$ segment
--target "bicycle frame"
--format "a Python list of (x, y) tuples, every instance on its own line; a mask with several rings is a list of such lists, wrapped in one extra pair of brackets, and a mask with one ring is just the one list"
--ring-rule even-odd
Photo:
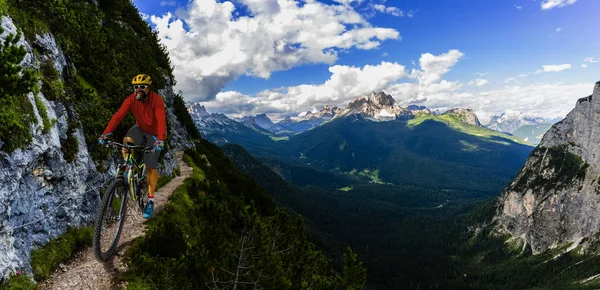
[[(127, 149), (127, 154), (124, 160), (118, 165), (115, 177), (119, 177), (122, 173), (124, 177), (127, 184), (129, 193), (128, 198), (133, 201), (137, 200), (138, 196), (137, 197), (138, 191), (137, 184), (139, 180), (145, 178), (146, 171), (146, 167), (144, 162), (137, 163), (134, 157), (134, 149), (139, 148), (144, 148), (142, 151), (149, 150), (148, 147), (125, 145), (114, 142), (109, 141), (107, 146), (113, 145), (117, 145), (119, 147)], [(136, 174), (139, 173), (139, 176)]]

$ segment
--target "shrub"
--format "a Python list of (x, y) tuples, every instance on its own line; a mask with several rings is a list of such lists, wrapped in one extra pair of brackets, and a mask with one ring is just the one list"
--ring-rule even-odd
[[(26, 54), (25, 49), (17, 44), (21, 37), (20, 32), (16, 36), (12, 34), (8, 35), (4, 43), (0, 43), (0, 61), (3, 65), (0, 66), (0, 141), (5, 142), (0, 148), (6, 152), (11, 152), (18, 148), (26, 146), (30, 144), (32, 140), (30, 132), (30, 125), (36, 122), (34, 115), (33, 106), (29, 100), (27, 94), (33, 90), (37, 81), (34, 71), (31, 69), (21, 67), (20, 64)], [(0, 28), (0, 34), (5, 29)]]
[(83, 249), (92, 245), (93, 229), (92, 227), (83, 227), (81, 228), (72, 228), (62, 235), (50, 241), (40, 249), (33, 250), (31, 253), (31, 263), (35, 280), (41, 281), (47, 278), (59, 265), (59, 264), (69, 260), (78, 252)]

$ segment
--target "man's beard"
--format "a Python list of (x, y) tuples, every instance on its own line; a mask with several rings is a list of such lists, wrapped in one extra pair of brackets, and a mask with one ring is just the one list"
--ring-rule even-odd
[(145, 92), (141, 91), (139, 92), (137, 92), (135, 98), (137, 99), (135, 100), (141, 101), (145, 101), (147, 98), (147, 94)]

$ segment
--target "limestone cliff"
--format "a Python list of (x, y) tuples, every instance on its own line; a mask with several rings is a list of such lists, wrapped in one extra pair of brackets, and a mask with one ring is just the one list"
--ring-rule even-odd
[(561, 121), (555, 124), (544, 136), (541, 142), (531, 154), (523, 167), (514, 180), (501, 194), (495, 218), (498, 230), (519, 238), (531, 248), (534, 255), (550, 248), (573, 242), (581, 243), (583, 250), (588, 249), (600, 231), (600, 81), (595, 86), (592, 95), (578, 100), (574, 109)]

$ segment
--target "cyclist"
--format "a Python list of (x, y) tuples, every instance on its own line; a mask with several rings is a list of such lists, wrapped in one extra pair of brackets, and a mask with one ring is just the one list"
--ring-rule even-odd
[[(99, 143), (103, 144), (107, 137), (111, 134), (126, 115), (131, 111), (136, 120), (136, 125), (129, 129), (123, 140), (123, 144), (127, 144), (142, 145), (144, 137), (146, 138), (146, 146), (153, 146), (153, 151), (144, 153), (144, 162), (147, 168), (147, 174), (148, 194), (147, 203), (143, 213), (144, 218), (148, 219), (153, 216), (154, 210), (154, 193), (158, 182), (159, 174), (157, 168), (159, 155), (158, 153), (163, 149), (166, 136), (166, 118), (164, 102), (160, 95), (150, 90), (150, 86), (152, 83), (151, 77), (145, 74), (139, 74), (133, 78), (132, 83), (134, 93), (127, 97), (118, 111), (116, 112), (99, 138)], [(123, 156), (126, 157), (127, 150), (123, 149)]]

